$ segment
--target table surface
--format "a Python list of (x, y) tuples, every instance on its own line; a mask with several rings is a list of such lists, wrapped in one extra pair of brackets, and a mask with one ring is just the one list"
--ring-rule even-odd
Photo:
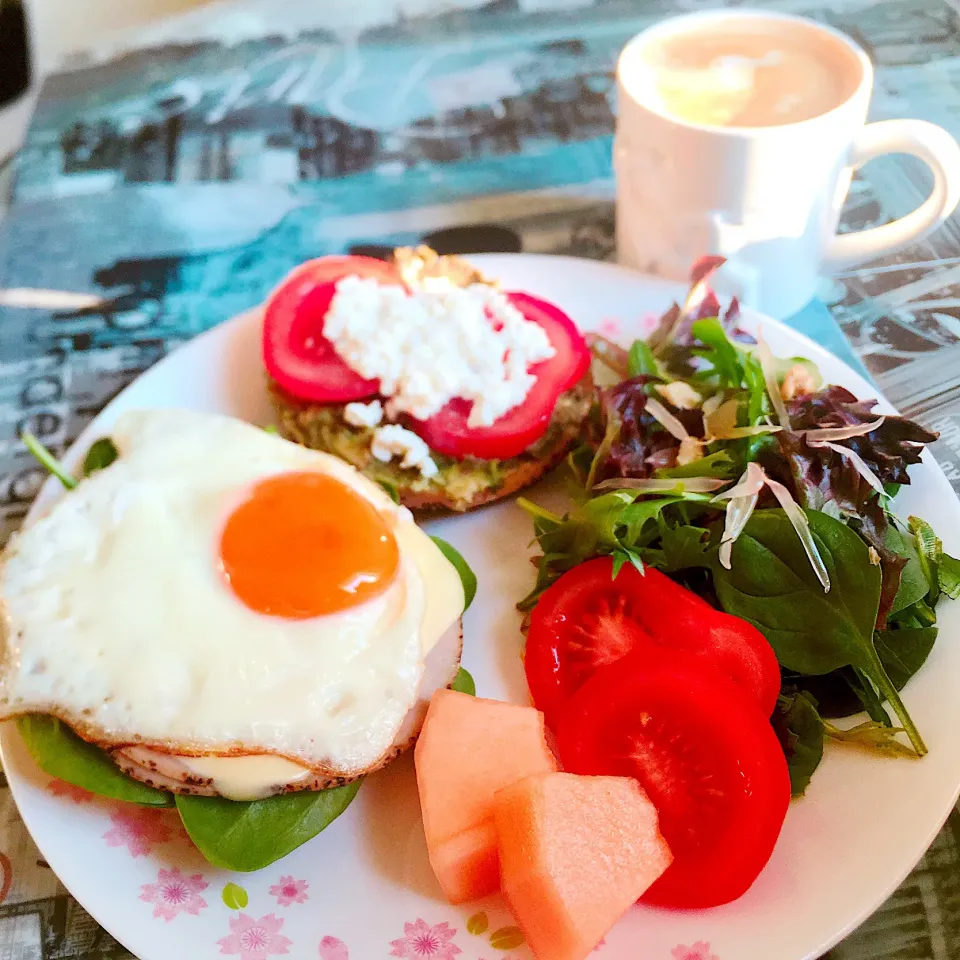
[[(70, 443), (106, 402), (148, 366), (185, 340), (256, 303), (289, 268), (310, 256), (425, 241), (448, 251), (519, 250), (613, 259), (612, 75), (616, 54), (630, 36), (665, 14), (719, 5), (698, 0), (380, 0), (343, 6), (288, 1), (279, 27), (272, 0), (213, 5), (77, 51), (47, 80), (19, 163), (12, 207), (0, 233), (0, 540), (17, 526), (43, 478), (16, 439), (26, 425), (58, 451)], [(960, 492), (960, 220), (955, 218), (929, 239), (892, 257), (823, 281), (819, 300), (789, 321), (867, 372), (902, 411), (942, 433), (933, 451)], [(865, 47), (878, 67), (871, 117), (920, 116), (960, 134), (960, 4), (938, 0), (768, 0), (764, 7), (814, 16), (848, 33)], [(0, 960), (66, 960), (129, 957), (67, 894), (32, 845), (6, 789), (0, 790)], [(955, 812), (917, 869), (881, 910), (828, 956), (833, 960), (957, 960), (960, 956), (960, 813)], [(917, 206), (931, 186), (923, 168), (902, 157), (871, 162), (855, 179), (844, 218), (844, 229), (881, 224)]]

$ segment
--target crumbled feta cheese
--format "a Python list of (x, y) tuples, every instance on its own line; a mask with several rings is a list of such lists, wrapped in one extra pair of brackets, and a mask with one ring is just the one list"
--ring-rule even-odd
[(401, 467), (418, 469), (423, 477), (431, 477), (437, 474), (438, 468), (430, 456), (429, 447), (418, 435), (397, 424), (389, 424), (375, 429), (370, 451), (375, 458), (387, 463), (396, 456), (402, 456)]
[(702, 398), (699, 393), (684, 381), (674, 381), (669, 383), (656, 385), (655, 389), (675, 407), (684, 410), (693, 409), (699, 406)]
[(382, 286), (372, 279), (342, 278), (325, 318), (323, 332), (343, 361), (364, 378), (380, 380), (380, 393), (389, 399), (385, 410), (389, 419), (406, 412), (420, 421), (434, 415), (450, 400), (460, 397), (472, 403), (467, 423), (471, 427), (489, 426), (524, 401), (537, 379), (528, 372), (531, 366), (553, 356), (555, 352), (543, 328), (523, 316), (500, 291), (483, 284), (422, 289), (409, 293), (400, 286)]
[(383, 416), (383, 408), (380, 400), (374, 400), (368, 403), (351, 402), (345, 405), (343, 412), (344, 420), (350, 425), (362, 428), (372, 428), (381, 423)]

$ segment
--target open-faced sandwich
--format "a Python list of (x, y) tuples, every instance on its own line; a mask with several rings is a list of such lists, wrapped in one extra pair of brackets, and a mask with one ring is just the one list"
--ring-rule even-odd
[(562, 459), (577, 441), (593, 400), (589, 349), (574, 323), (558, 307), (524, 293), (504, 292), (463, 261), (419, 248), (397, 250), (391, 263), (363, 257), (326, 257), (306, 263), (292, 272), (265, 304), (263, 354), (283, 436), (309, 447), (338, 455), (396, 494), (399, 502), (413, 509), (440, 508), (463, 511), (504, 497), (535, 482)]
[(461, 615), (473, 592), (472, 575), (451, 546), (429, 538), (383, 490), (341, 460), (285, 441), (259, 428), (227, 417), (178, 410), (128, 411), (88, 455), (89, 476), (78, 483), (51, 464), (71, 490), (47, 513), (11, 541), (0, 569), (3, 651), (0, 667), (0, 717), (17, 717), (27, 745), (44, 771), (99, 794), (143, 804), (177, 806), (188, 832), (210, 861), (232, 869), (259, 869), (316, 834), (351, 801), (360, 777), (386, 764), (416, 739), (431, 694), (456, 680), (461, 650)]

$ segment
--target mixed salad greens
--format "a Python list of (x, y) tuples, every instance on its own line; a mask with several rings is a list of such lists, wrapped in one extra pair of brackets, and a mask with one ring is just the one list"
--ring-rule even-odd
[[(235, 801), (219, 797), (176, 795), (150, 786), (122, 772), (105, 751), (79, 737), (67, 724), (51, 715), (29, 714), (15, 721), (29, 753), (44, 773), (103, 797), (150, 807), (175, 807), (189, 836), (206, 859), (216, 867), (243, 872), (260, 869), (275, 862), (321, 832), (347, 809), (359, 790), (362, 780), (321, 791), (299, 791), (253, 801)], [(98, 438), (87, 452), (79, 481), (29, 432), (21, 438), (34, 457), (68, 489), (114, 462), (119, 454), (110, 437)], [(469, 606), (476, 594), (477, 578), (463, 557), (448, 542), (432, 537), (440, 549), (457, 570), (464, 586), (465, 606)], [(475, 696), (475, 684), (470, 674), (461, 666), (451, 688)]]
[[(707, 284), (723, 259), (706, 257), (695, 266), (688, 298), (665, 313), (650, 336), (626, 349), (598, 335), (591, 346), (608, 382), (600, 388), (588, 438), (568, 459), (574, 476), (575, 507), (562, 517), (521, 498), (520, 504), (532, 515), (539, 548), (537, 585), (519, 606), (529, 612), (542, 592), (565, 572), (595, 556), (612, 555), (614, 577), (625, 564), (664, 571), (714, 605), (757, 626), (772, 646), (781, 667), (781, 691), (773, 721), (788, 759), (794, 793), (801, 795), (820, 761), (827, 738), (910, 757), (928, 750), (898, 693), (929, 656), (937, 635), (935, 606), (943, 596), (960, 597), (960, 561), (946, 553), (928, 522), (912, 516), (905, 524), (890, 511), (893, 497), (936, 434), (905, 418), (875, 413), (876, 402), (859, 400), (843, 387), (824, 384), (816, 366), (806, 358), (775, 359), (761, 336), (757, 342), (740, 327), (737, 301), (723, 309)], [(870, 718), (851, 727), (832, 722), (863, 712)]]

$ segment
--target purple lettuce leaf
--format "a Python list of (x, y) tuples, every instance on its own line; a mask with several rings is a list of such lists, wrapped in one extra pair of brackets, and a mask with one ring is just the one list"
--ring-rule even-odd
[[(646, 376), (636, 376), (601, 392), (601, 405), (611, 441), (605, 451), (601, 449), (596, 475), (597, 481), (615, 477), (650, 478), (657, 469), (675, 466), (680, 443), (646, 410), (647, 394), (644, 387), (653, 379)], [(682, 422), (691, 436), (703, 437), (703, 417), (699, 410), (682, 410), (674, 407), (661, 398), (661, 403)]]

